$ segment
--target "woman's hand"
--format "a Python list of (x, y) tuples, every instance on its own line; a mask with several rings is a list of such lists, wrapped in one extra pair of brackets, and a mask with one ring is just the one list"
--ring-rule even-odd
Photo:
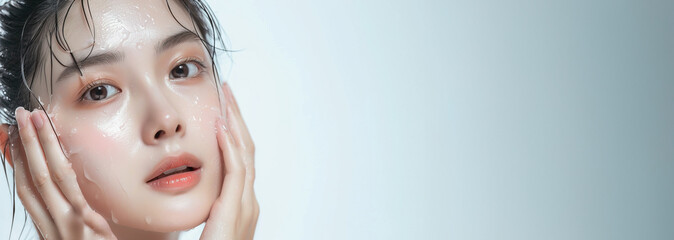
[(217, 138), (224, 161), (224, 179), (221, 192), (212, 207), (203, 232), (200, 239), (248, 240), (253, 238), (259, 214), (259, 206), (254, 191), (255, 170), (254, 163), (254, 145), (248, 130), (242, 118), (237, 104), (227, 83), (222, 86), (226, 102), (226, 122), (223, 118), (217, 121)]
[(107, 222), (102, 216), (91, 209), (83, 195), (76, 179), (76, 175), (67, 158), (63, 153), (61, 147), (46, 115), (40, 110), (36, 110), (32, 113), (19, 107), (16, 111), (16, 119), (18, 123), (19, 135), (11, 134), (11, 155), (14, 163), (17, 192), (21, 201), (33, 220), (43, 239), (116, 239)]

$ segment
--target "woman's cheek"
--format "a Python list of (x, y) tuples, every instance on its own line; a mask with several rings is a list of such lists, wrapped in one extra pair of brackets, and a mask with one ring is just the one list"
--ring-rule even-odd
[(118, 189), (121, 185), (117, 183), (115, 176), (119, 164), (112, 164), (126, 158), (118, 155), (125, 152), (119, 149), (119, 141), (114, 139), (111, 135), (101, 132), (98, 127), (84, 124), (80, 124), (69, 128), (61, 128), (65, 130), (60, 136), (66, 155), (70, 160), (77, 175), (78, 182), (84, 196), (91, 207), (104, 216), (108, 216), (110, 207), (107, 201), (112, 200), (111, 197), (117, 195)]

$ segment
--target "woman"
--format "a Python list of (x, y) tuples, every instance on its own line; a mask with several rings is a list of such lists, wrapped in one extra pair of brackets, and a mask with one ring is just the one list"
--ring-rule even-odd
[(1, 39), (2, 93), (1, 103), (4, 117), (15, 124), (2, 126), (5, 160), (15, 171), (16, 192), (44, 239), (177, 239), (179, 232), (205, 223), (202, 239), (253, 239), (259, 208), (253, 189), (254, 175), (254, 146), (228, 84), (220, 85), (214, 61), (220, 39), (217, 23), (207, 5), (201, 1), (183, 0), (154, 0), (144, 1), (122, 0), (52, 1), (8, 1), (0, 12), (4, 32)]

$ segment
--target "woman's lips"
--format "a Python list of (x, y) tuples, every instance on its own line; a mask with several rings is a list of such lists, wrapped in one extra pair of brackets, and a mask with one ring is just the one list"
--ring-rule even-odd
[(196, 157), (188, 153), (183, 153), (176, 156), (170, 156), (165, 158), (157, 165), (149, 176), (146, 181), (153, 189), (164, 192), (176, 193), (185, 191), (196, 185), (199, 181), (201, 176), (201, 164)]

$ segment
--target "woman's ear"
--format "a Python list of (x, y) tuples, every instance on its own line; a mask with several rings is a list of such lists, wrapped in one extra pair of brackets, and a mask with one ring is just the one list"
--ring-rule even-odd
[(13, 164), (9, 147), (10, 142), (9, 144), (10, 139), (9, 134), (10, 125), (8, 124), (4, 124), (0, 125), (0, 150), (4, 156), (4, 160), (8, 162), (10, 166), (14, 167), (13, 166)]

